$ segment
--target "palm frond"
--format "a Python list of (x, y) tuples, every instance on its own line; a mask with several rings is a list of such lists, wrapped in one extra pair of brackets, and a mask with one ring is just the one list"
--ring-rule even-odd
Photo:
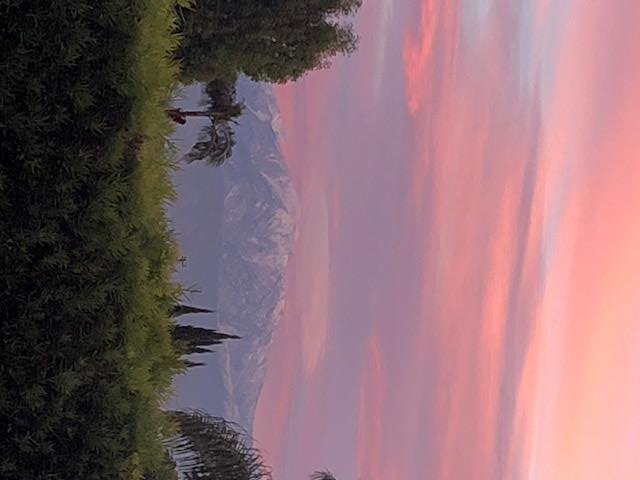
[(317, 471), (310, 475), (311, 480), (336, 480), (335, 476), (330, 472), (326, 470), (322, 470), (324, 471)]
[(187, 154), (182, 158), (187, 162), (204, 161), (215, 166), (223, 164), (232, 154), (232, 149), (235, 144), (235, 136), (232, 127), (227, 123), (218, 123), (214, 121), (202, 129), (199, 134), (198, 140)]
[(165, 444), (178, 471), (185, 478), (207, 478), (213, 480), (271, 480), (271, 471), (265, 464), (259, 451), (249, 445), (251, 440), (249, 436), (237, 425), (222, 418), (211, 416), (201, 411), (196, 410), (187, 412), (177, 411), (170, 412), (171, 417), (179, 427), (179, 434), (165, 440)]

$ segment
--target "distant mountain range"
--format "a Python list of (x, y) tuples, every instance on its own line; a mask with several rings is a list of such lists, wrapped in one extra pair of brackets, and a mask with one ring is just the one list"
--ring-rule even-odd
[(280, 118), (271, 86), (241, 80), (238, 86), (238, 96), (243, 99), (247, 107), (236, 130), (237, 143), (233, 155), (222, 168), (224, 197), (222, 229), (222, 242), (218, 270), (217, 308), (220, 331), (239, 335), (243, 339), (218, 349), (218, 361), (221, 366), (225, 392), (224, 415), (251, 431), (254, 412), (265, 374), (267, 353), (271, 344), (273, 333), (282, 315), (285, 271), (296, 233), (297, 199), (278, 142)]

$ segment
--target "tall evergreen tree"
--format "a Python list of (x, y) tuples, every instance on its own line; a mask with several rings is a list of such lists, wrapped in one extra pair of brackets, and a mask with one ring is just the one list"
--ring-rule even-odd
[[(240, 339), (235, 335), (222, 333), (212, 329), (187, 325), (175, 324), (171, 332), (172, 342), (182, 355), (187, 355), (205, 353), (209, 353), (213, 351), (209, 347), (220, 344), (229, 339)], [(176, 317), (186, 314), (203, 313), (213, 313), (213, 311), (205, 308), (201, 308), (183, 304), (175, 304), (171, 310), (171, 316)], [(183, 360), (187, 368), (204, 365), (202, 362), (194, 362), (187, 359)]]
[(176, 325), (172, 332), (172, 338), (175, 343), (181, 346), (181, 351), (183, 354), (202, 353), (211, 352), (206, 347), (222, 344), (224, 340), (233, 339), (240, 339), (235, 335), (222, 333), (215, 330), (201, 327), (196, 327), (188, 325)]
[(198, 313), (213, 313), (213, 311), (205, 308), (195, 307), (190, 305), (182, 304), (175, 304), (171, 310), (171, 317), (175, 317), (187, 314)]
[(181, 21), (179, 29), (183, 39), (176, 55), (183, 68), (183, 81), (188, 82), (218, 79), (230, 84), (234, 83), (239, 73), (243, 73), (255, 80), (282, 83), (299, 78), (306, 71), (328, 67), (331, 57), (339, 53), (351, 54), (357, 46), (357, 38), (350, 24), (340, 20), (355, 13), (361, 4), (361, 0), (200, 0), (194, 7), (179, 9)]

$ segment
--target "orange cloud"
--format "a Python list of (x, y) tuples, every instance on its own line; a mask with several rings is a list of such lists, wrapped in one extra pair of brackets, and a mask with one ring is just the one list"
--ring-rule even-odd
[[(456, 41), (455, 32), (459, 6), (459, 0), (422, 0), (418, 7), (419, 23), (417, 27), (417, 33), (408, 33), (404, 40), (403, 57), (405, 69), (405, 86), (408, 111), (415, 116), (419, 111), (428, 108), (431, 98), (431, 89), (434, 85), (433, 78), (434, 74), (440, 74), (433, 68), (432, 59), (437, 42), (445, 42)], [(450, 45), (438, 45), (439, 53), (455, 56), (457, 50)]]
[[(303, 238), (331, 238), (328, 259), (312, 241), (294, 255), (285, 318), (277, 337), (256, 420), (256, 436), (270, 447), (278, 464), (297, 474), (302, 460), (342, 459), (341, 467), (364, 478), (549, 478), (636, 478), (639, 471), (640, 418), (636, 413), (640, 392), (635, 376), (640, 369), (640, 290), (640, 224), (636, 218), (640, 205), (640, 106), (640, 34), (634, 23), (640, 16), (640, 6), (626, 2), (573, 2), (551, 52), (546, 41), (552, 21), (560, 21), (554, 1), (535, 1), (532, 31), (522, 32), (524, 21), (497, 1), (469, 46), (460, 43), (459, 2), (419, 1), (416, 30), (406, 35), (403, 54), (406, 101), (400, 108), (411, 123), (401, 140), (409, 144), (407, 157), (397, 158), (399, 184), (409, 186), (404, 202), (395, 203), (391, 182), (374, 183), (367, 168), (328, 167), (337, 129), (332, 127), (329, 97), (341, 90), (336, 76), (324, 76), (278, 92), (287, 127), (294, 130), (285, 147), (304, 211), (311, 214)], [(319, 347), (323, 336), (311, 328), (305, 336), (299, 315), (309, 304), (322, 270), (317, 262), (339, 267), (329, 271), (330, 280), (349, 290), (340, 297), (349, 316), (347, 340), (335, 339), (333, 357)], [(379, 105), (366, 105), (367, 85), (348, 99), (364, 109), (353, 142), (367, 137), (373, 153), (386, 143), (366, 128), (377, 125), (372, 113), (384, 111)], [(385, 192), (384, 199), (366, 212), (360, 197), (367, 182)], [(374, 280), (352, 270), (377, 261), (382, 254), (386, 278)], [(374, 300), (376, 316), (360, 307), (363, 289)], [(319, 301), (333, 314), (335, 290)], [(527, 36), (535, 56), (519, 50), (521, 36)], [(329, 199), (322, 214), (312, 205), (319, 198)], [(320, 397), (329, 383), (338, 399)], [(318, 219), (327, 213), (329, 227), (319, 227)], [(327, 331), (322, 321), (314, 320), (314, 328)], [(378, 218), (393, 219), (392, 224), (375, 223)], [(348, 144), (349, 153), (366, 146)], [(354, 368), (364, 354), (364, 369)], [(344, 183), (330, 182), (329, 172)]]
[[(446, 142), (442, 142), (441, 131), (448, 123), (457, 120), (451, 117), (451, 110), (445, 106), (444, 98), (450, 98), (450, 83), (458, 54), (457, 20), (459, 0), (448, 0), (440, 2), (433, 0), (423, 0), (418, 5), (420, 22), (416, 33), (406, 33), (403, 51), (405, 90), (408, 111), (414, 119), (413, 130), (415, 137), (413, 146), (414, 152), (411, 164), (413, 169), (411, 177), (410, 194), (413, 209), (421, 209), (425, 203), (424, 193), (431, 172), (433, 157), (438, 154), (433, 150), (450, 146)], [(438, 63), (434, 68), (436, 60), (433, 56), (437, 44)], [(433, 91), (438, 90), (438, 96), (434, 96)]]
[(383, 401), (385, 388), (382, 353), (378, 334), (375, 330), (371, 335), (367, 346), (365, 362), (365, 369), (360, 391), (359, 406), (358, 435), (358, 478), (378, 479), (382, 469), (383, 437), (383, 430), (382, 421), (385, 415)]
[(520, 471), (529, 478), (623, 479), (636, 477), (640, 469), (637, 447), (640, 436), (640, 418), (637, 413), (640, 390), (635, 379), (640, 363), (637, 345), (640, 338), (638, 279), (640, 268), (640, 228), (635, 213), (640, 205), (640, 140), (634, 127), (640, 122), (640, 97), (637, 86), (640, 75), (639, 35), (633, 21), (640, 13), (638, 4), (606, 3), (591, 6), (577, 5), (570, 13), (571, 22), (559, 50), (559, 64), (554, 76), (539, 162), (544, 165), (546, 182), (544, 217), (545, 260), (548, 272), (541, 306), (536, 315), (536, 331), (518, 392), (516, 435), (520, 452), (510, 451), (511, 469)]
[(423, 0), (420, 10), (420, 22), (418, 34), (409, 36), (406, 41), (403, 53), (406, 71), (406, 90), (408, 111), (414, 115), (419, 108), (424, 106), (426, 95), (426, 88), (430, 73), (427, 68), (432, 51), (438, 18), (437, 4), (435, 0)]
[[(616, 479), (635, 478), (640, 470), (637, 446), (640, 439), (640, 417), (637, 412), (640, 393), (636, 377), (640, 362), (637, 346), (640, 336), (638, 276), (640, 271), (640, 227), (636, 213), (640, 205), (640, 139), (635, 128), (640, 121), (640, 97), (637, 86), (640, 76), (640, 36), (631, 18), (637, 18), (640, 8), (623, 8), (622, 4), (603, 4), (574, 12), (572, 25), (562, 50), (545, 144), (544, 160), (555, 164), (556, 168), (573, 171), (573, 181), (568, 185), (562, 222), (555, 237), (554, 267), (545, 293), (544, 310), (539, 320), (545, 333), (537, 342), (543, 364), (553, 368), (552, 372), (541, 370), (537, 381), (541, 386), (535, 402), (533, 433), (534, 442), (528, 466), (529, 471), (546, 478)], [(621, 62), (611, 63), (611, 55), (618, 55)]]
[[(415, 149), (409, 202), (415, 207), (408, 213), (416, 224), (422, 226), (426, 252), (423, 279), (421, 320), (411, 349), (415, 354), (409, 368), (416, 370), (432, 361), (437, 363), (434, 380), (421, 386), (422, 391), (436, 390), (420, 398), (430, 406), (425, 422), (430, 430), (432, 452), (425, 452), (433, 465), (430, 474), (441, 479), (476, 478), (499, 478), (502, 463), (511, 435), (515, 406), (508, 393), (523, 372), (524, 354), (508, 346), (518, 336), (526, 336), (527, 314), (535, 302), (539, 268), (542, 195), (536, 184), (540, 174), (535, 165), (536, 148), (539, 138), (539, 100), (537, 96), (517, 98), (518, 88), (517, 76), (510, 74), (512, 58), (501, 36), (509, 34), (508, 28), (490, 19), (487, 28), (474, 45), (474, 53), (483, 59), (482, 63), (465, 63), (458, 55), (454, 28), (436, 42), (440, 47), (439, 56), (454, 60), (437, 73), (423, 74), (422, 86), (438, 83), (438, 96), (428, 100), (422, 95), (423, 109), (414, 109)], [(410, 88), (414, 65), (406, 64), (407, 84)]]

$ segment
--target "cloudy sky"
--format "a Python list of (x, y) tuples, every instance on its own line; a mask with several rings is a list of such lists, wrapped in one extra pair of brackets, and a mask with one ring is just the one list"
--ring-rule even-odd
[(286, 310), (268, 359), (268, 372), (256, 413), (254, 435), (278, 479), (300, 479), (315, 468), (331, 468), (342, 480), (477, 479), (631, 479), (640, 471), (640, 70), (640, 1), (628, 0), (366, 0), (355, 21), (362, 42), (357, 53), (276, 92), (284, 123), (282, 146), (300, 198), (299, 237), (287, 271)]

